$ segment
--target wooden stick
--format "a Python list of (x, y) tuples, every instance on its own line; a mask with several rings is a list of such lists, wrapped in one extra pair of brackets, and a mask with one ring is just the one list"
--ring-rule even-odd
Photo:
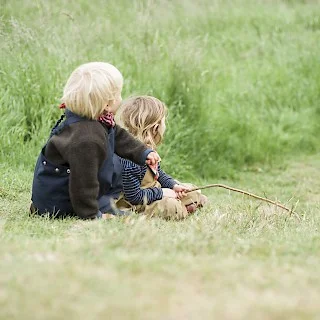
[(194, 191), (199, 190), (216, 187), (220, 187), (246, 195), (250, 196), (257, 199), (270, 203), (283, 209), (289, 212), (290, 215), (293, 214), (297, 215), (299, 218), (299, 215), (291, 209), (290, 209), (279, 203), (266, 198), (261, 197), (249, 192), (238, 189), (221, 184), (209, 184), (209, 185), (193, 188), (189, 190), (186, 191), (186, 193)]

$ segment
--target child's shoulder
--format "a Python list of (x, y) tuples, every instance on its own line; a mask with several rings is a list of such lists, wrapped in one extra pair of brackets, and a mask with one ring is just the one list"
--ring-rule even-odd
[(126, 159), (120, 157), (120, 162), (124, 169), (125, 168), (139, 167), (141, 167), (130, 160)]
[(105, 129), (101, 123), (97, 121), (91, 120), (84, 120), (86, 121), (82, 121), (76, 122), (70, 125), (72, 126), (80, 128), (87, 128), (91, 130), (100, 131), (105, 131)]
[(106, 137), (106, 131), (105, 129), (99, 122), (95, 121), (82, 121), (70, 125), (70, 131), (72, 131), (73, 135), (81, 137), (90, 140), (103, 139), (103, 141)]
[(139, 171), (143, 170), (143, 168), (147, 165), (144, 165), (142, 166), (135, 163), (130, 160), (122, 158), (120, 158), (120, 162), (124, 170), (139, 170)]
[(83, 148), (87, 146), (91, 148), (94, 146), (98, 146), (103, 149), (106, 144), (107, 140), (106, 131), (100, 123), (92, 121), (82, 121), (80, 122), (73, 123), (67, 126), (59, 133), (52, 136), (50, 140), (49, 144), (52, 143), (59, 147), (64, 148), (66, 147), (71, 148)]

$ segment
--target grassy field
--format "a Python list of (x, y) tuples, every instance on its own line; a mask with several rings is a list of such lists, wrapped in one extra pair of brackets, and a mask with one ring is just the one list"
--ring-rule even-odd
[[(88, 1), (0, 0), (0, 297), (0, 319), (283, 319), (320, 319), (320, 279), (318, 267), (320, 263), (320, 157), (319, 153), (320, 119), (320, 2), (309, 0), (182, 0), (168, 1), (134, 0)], [(28, 217), (32, 172), (38, 154), (60, 112), (57, 107), (65, 82), (71, 71), (81, 63), (97, 60), (111, 62), (121, 70), (125, 79), (124, 98), (134, 93), (155, 95), (167, 103), (169, 109), (168, 132), (160, 152), (165, 170), (179, 179), (201, 184), (220, 182), (280, 201), (298, 212), (299, 216), (290, 216), (284, 211), (241, 195), (218, 189), (204, 191), (210, 201), (208, 207), (182, 222), (169, 222), (133, 215), (126, 219), (87, 222), (76, 220), (55, 221)]]
[(320, 93), (320, 66), (319, 62), (320, 44), (320, 1), (233, 0), (167, 1), (138, 0), (86, 1), (2, 0), (0, 19), (0, 90), (1, 116), (0, 137), (0, 162), (9, 161), (14, 165), (22, 165), (31, 170), (41, 145), (46, 141), (50, 128), (59, 116), (58, 106), (64, 84), (73, 69), (84, 62), (100, 60), (111, 62), (121, 70), (125, 80), (123, 98), (135, 93), (155, 95), (166, 102), (169, 108), (168, 130), (164, 147), (160, 150), (166, 167), (181, 178), (193, 175), (216, 177), (227, 177), (245, 166), (257, 163), (272, 164), (294, 155), (314, 152), (319, 149), (320, 121), (319, 103)]
[(1, 199), (0, 218), (0, 319), (215, 319), (318, 319), (320, 312), (320, 278), (319, 274), (320, 252), (320, 192), (320, 156), (296, 160), (278, 169), (240, 173), (238, 181), (222, 181), (228, 184), (254, 192), (296, 207), (300, 220), (268, 205), (225, 190), (206, 190), (211, 203), (207, 208), (183, 222), (167, 222), (156, 219), (147, 220), (135, 215), (123, 220), (85, 222), (73, 220), (59, 221), (29, 218), (26, 213), (30, 195), (31, 173), (20, 169), (9, 169), (2, 165), (0, 171), (4, 187), (0, 192)]

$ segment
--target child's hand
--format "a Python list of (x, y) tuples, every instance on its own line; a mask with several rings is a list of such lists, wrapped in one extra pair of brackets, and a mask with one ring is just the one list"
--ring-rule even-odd
[(176, 198), (177, 198), (177, 193), (172, 189), (166, 188), (162, 188), (163, 193), (163, 197)]
[(186, 192), (187, 191), (191, 189), (188, 187), (182, 186), (184, 185), (175, 184), (173, 187), (173, 191), (175, 191), (177, 195), (177, 198), (180, 199), (181, 199), (187, 195)]
[(159, 162), (161, 161), (161, 159), (157, 152), (153, 151), (154, 152), (150, 152), (147, 156), (146, 164), (150, 165), (154, 165)]

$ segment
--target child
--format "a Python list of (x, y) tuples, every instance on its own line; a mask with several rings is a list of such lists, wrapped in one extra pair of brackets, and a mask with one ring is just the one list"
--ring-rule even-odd
[(80, 66), (72, 73), (65, 86), (61, 106), (66, 108), (66, 112), (52, 129), (50, 137), (40, 154), (35, 168), (32, 192), (32, 198), (31, 213), (48, 214), (53, 217), (76, 216), (83, 219), (90, 219), (102, 217), (102, 213), (115, 214), (119, 213), (113, 207), (113, 199), (118, 197), (122, 189), (121, 176), (121, 164), (115, 153), (140, 165), (147, 163), (154, 164), (159, 160), (158, 154), (144, 145), (115, 123), (113, 117), (121, 102), (121, 95), (123, 80), (121, 73), (111, 64), (100, 62), (92, 62)]
[[(207, 198), (200, 193), (195, 191), (186, 193), (190, 186), (182, 185), (173, 179), (160, 169), (160, 165), (137, 165), (128, 160), (121, 159), (123, 170), (122, 179), (123, 177), (124, 199), (117, 203), (118, 208), (130, 208), (139, 212), (143, 212), (148, 215), (152, 215), (156, 214), (166, 219), (174, 219), (176, 220), (184, 218), (190, 213), (194, 211), (205, 203)], [(165, 127), (166, 108), (163, 102), (154, 97), (146, 96), (131, 97), (123, 103), (121, 107), (121, 120), (130, 133), (154, 150), (162, 141), (166, 126)]]

